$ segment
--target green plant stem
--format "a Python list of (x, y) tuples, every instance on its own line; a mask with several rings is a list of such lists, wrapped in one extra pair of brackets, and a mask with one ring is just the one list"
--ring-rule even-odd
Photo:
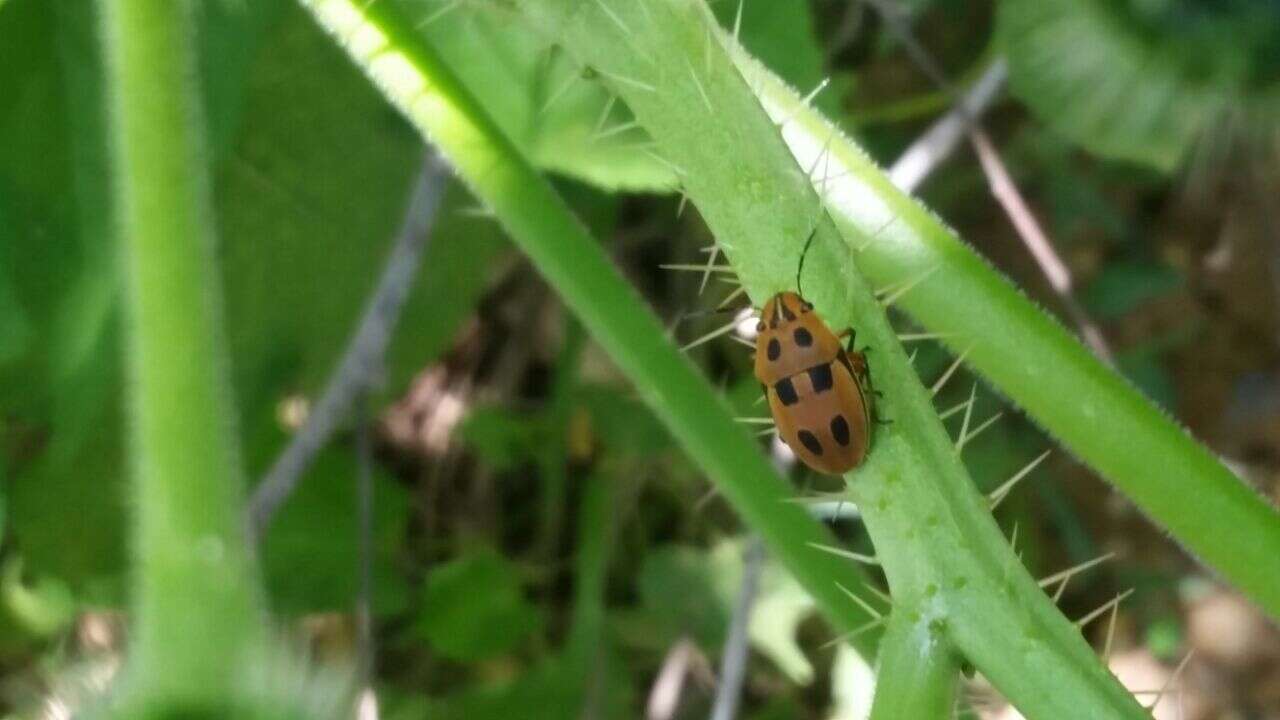
[[(1029, 718), (1144, 718), (1141, 706), (1101, 665), (1075, 627), (1060, 614), (1018, 561), (973, 485), (873, 293), (854, 266), (845, 238), (838, 234), (807, 176), (721, 45), (719, 32), (704, 4), (688, 0), (524, 0), (515, 4), (522, 15), (622, 98), (657, 143), (653, 151), (675, 166), (683, 187), (715, 235), (753, 301), (758, 304), (782, 289), (796, 289), (795, 267), (810, 230), (817, 228), (803, 282), (806, 296), (832, 328), (856, 327), (859, 340), (873, 348), (870, 372), (884, 395), (879, 408), (894, 424), (876, 431), (868, 463), (847, 476), (893, 591), (895, 611), (905, 612), (912, 625), (924, 624), (936, 640), (923, 647), (939, 656), (924, 659), (925, 666), (952, 667), (949, 644), (971, 659)], [(890, 661), (884, 669), (909, 673), (909, 677), (884, 679), (884, 692), (922, 693), (931, 699), (927, 707), (949, 709), (954, 682), (945, 671), (918, 673), (916, 665)], [(889, 696), (877, 701), (892, 708), (911, 704), (910, 698)], [(853, 232), (847, 242), (862, 245), (866, 235)], [(912, 687), (915, 680), (932, 682), (928, 688)]]
[[(741, 515), (764, 538), (774, 556), (784, 563), (841, 632), (858, 628), (870, 617), (847, 600), (834, 583), (859, 588), (864, 578), (851, 564), (812, 549), (808, 543), (832, 544), (831, 534), (790, 500), (793, 490), (770, 466), (752, 437), (731, 418), (728, 408), (687, 360), (671, 346), (656, 318), (547, 183), (488, 118), (414, 29), (414, 23), (391, 2), (366, 3), (359, 0), (300, 0), (337, 39), (397, 108), (448, 158), (476, 196), (486, 203), (514, 240), (557, 290), (591, 335), (635, 385), (640, 394)], [(864, 653), (869, 652), (873, 638), (863, 634), (857, 642)]]
[(235, 438), (220, 319), (199, 106), (192, 78), (196, 77), (190, 4), (175, 0), (109, 0), (104, 6), (117, 210), (125, 269), (135, 514), (133, 545), (136, 565), (131, 679), (135, 695), (189, 708), (225, 701), (237, 672), (265, 629), (241, 519), (242, 470)]
[[(582, 683), (584, 716), (598, 715), (598, 707), (608, 691), (604, 686), (608, 675), (603, 666), (607, 662), (606, 613), (606, 587), (615, 526), (612, 517), (615, 507), (615, 490), (609, 478), (602, 475), (591, 475), (586, 481), (582, 499), (576, 538), (577, 555), (574, 564), (574, 599), (567, 648), (575, 672)], [(588, 708), (596, 708), (597, 712), (588, 712)]]
[(566, 317), (563, 323), (564, 337), (550, 391), (550, 398), (539, 422), (541, 434), (538, 462), (542, 493), (542, 505), (539, 560), (550, 562), (558, 548), (567, 500), (569, 479), (567, 464), (568, 429), (581, 357), (586, 337), (581, 325), (573, 317)]
[(882, 640), (877, 662), (877, 687), (869, 720), (899, 720), (905, 718), (950, 718), (953, 709), (955, 685), (959, 676), (957, 659), (945, 645), (946, 639), (918, 612), (908, 607), (895, 607)]
[(818, 112), (802, 104), (797, 94), (739, 47), (732, 46), (733, 59), (774, 120), (784, 124), (783, 136), (800, 165), (808, 167), (824, 156), (814, 182), (826, 185), (827, 207), (847, 237), (879, 235), (857, 259), (859, 269), (876, 285), (887, 285), (929, 273), (928, 278), (896, 303), (929, 330), (946, 334), (942, 341), (965, 356), (966, 362), (1132, 500), (1185, 547), (1232, 582), (1270, 614), (1280, 617), (1280, 514), (1123, 378), (1103, 365), (1055, 319), (1039, 309), (928, 210), (896, 188), (870, 158)]

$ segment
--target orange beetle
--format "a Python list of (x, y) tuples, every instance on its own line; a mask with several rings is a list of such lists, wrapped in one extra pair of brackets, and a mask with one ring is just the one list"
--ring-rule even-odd
[(852, 330), (837, 335), (814, 313), (812, 305), (796, 292), (777, 293), (764, 304), (757, 330), (754, 373), (764, 389), (780, 437), (807, 466), (820, 472), (836, 475), (849, 471), (863, 461), (869, 448), (873, 416), (873, 392), (865, 355), (845, 348), (839, 338), (849, 334), (852, 347)]

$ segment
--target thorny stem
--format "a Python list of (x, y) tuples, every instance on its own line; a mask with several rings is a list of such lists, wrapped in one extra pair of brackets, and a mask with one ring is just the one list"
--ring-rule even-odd
[(242, 467), (234, 426), (224, 345), (198, 95), (195, 86), (194, 29), (191, 3), (177, 0), (115, 0), (103, 3), (112, 130), (114, 174), (126, 294), (135, 520), (132, 545), (135, 554), (134, 617), (135, 627), (127, 698), (136, 703), (208, 710), (230, 700), (243, 665), (266, 639), (257, 579), (244, 539), (241, 511)]
[(782, 135), (799, 162), (806, 167), (822, 157), (829, 170), (813, 180), (827, 186), (827, 207), (844, 233), (876, 236), (858, 256), (858, 267), (875, 283), (888, 284), (931, 270), (930, 279), (900, 299), (898, 305), (955, 351), (967, 351), (966, 362), (1126, 495), (1206, 564), (1220, 572), (1275, 617), (1280, 613), (1280, 515), (1122, 378), (1102, 365), (1057, 323), (1030, 302), (928, 210), (896, 189), (870, 158), (816, 111), (801, 105), (798, 95), (743, 51), (733, 47), (734, 60), (775, 122), (786, 122)]
[[(841, 239), (826, 219), (813, 185), (823, 186), (822, 151), (798, 164), (722, 47), (708, 37), (721, 37), (704, 5), (678, 0), (597, 0), (592, 4), (563, 0), (525, 0), (516, 4), (521, 14), (620, 95), (657, 143), (653, 151), (677, 160), (682, 186), (722, 244), (722, 248), (755, 303), (793, 284), (796, 258), (816, 220), (818, 234), (804, 286), (809, 299), (832, 328), (857, 327), (859, 340), (873, 346), (872, 375), (884, 393), (883, 408), (894, 424), (876, 431), (867, 465), (847, 476), (892, 587), (897, 612), (917, 613), (933, 633), (971, 658), (1031, 718), (1049, 718), (1081, 713), (1098, 718), (1141, 718), (1141, 707), (1098, 662), (1077, 631), (1050, 603), (1012, 553), (969, 478), (869, 286), (854, 269), (844, 248), (867, 241), (861, 232)], [(947, 696), (949, 684), (929, 689)]]

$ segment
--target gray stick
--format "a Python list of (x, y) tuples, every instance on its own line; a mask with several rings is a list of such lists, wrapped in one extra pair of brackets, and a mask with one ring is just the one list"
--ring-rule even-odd
[(901, 154), (888, 171), (889, 179), (904, 192), (911, 193), (939, 166), (953, 153), (967, 134), (970, 118), (979, 118), (1000, 93), (1007, 78), (1007, 65), (1002, 57), (992, 63), (978, 80), (972, 84), (954, 108), (936, 122)]
[(358, 680), (365, 691), (372, 692), (376, 652), (373, 634), (372, 601), (373, 591), (373, 485), (372, 470), (373, 458), (372, 435), (372, 419), (369, 412), (369, 396), (367, 392), (361, 392), (356, 396), (354, 412), (356, 419), (358, 469), (357, 482), (357, 539), (358, 547), (357, 558), (358, 592), (355, 607), (357, 663)]
[(722, 655), (721, 670), (711, 720), (731, 720), (736, 716), (744, 680), (748, 650), (748, 631), (752, 607), (756, 596), (765, 553), (763, 542), (759, 537), (753, 535), (748, 541), (744, 554), (743, 581), (735, 602), (729, 632)]
[(386, 349), (419, 267), (422, 254), (441, 199), (447, 167), (443, 161), (433, 153), (427, 156), (414, 187), (405, 217), (380, 279), (367, 304), (359, 325), (335, 371), (304, 425), (277, 459), (252, 496), (248, 510), (249, 531), (254, 542), (261, 538), (277, 509), (290, 495), (316, 454), (328, 441), (336, 429), (349, 415), (355, 398), (379, 382)]

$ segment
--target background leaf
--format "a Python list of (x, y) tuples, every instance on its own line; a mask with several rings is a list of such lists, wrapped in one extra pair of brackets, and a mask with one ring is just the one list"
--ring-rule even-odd
[(478, 550), (436, 567), (428, 575), (418, 610), (417, 632), (441, 655), (458, 660), (476, 660), (512, 650), (539, 628), (541, 620), (537, 611), (523, 596), (517, 568), (492, 550)]
[(1198, 138), (1229, 112), (1260, 113), (1256, 120), (1265, 123), (1275, 121), (1279, 88), (1275, 74), (1280, 62), (1272, 42), (1280, 28), (1280, 13), (1273, 4), (1245, 2), (1199, 3), (1188, 0), (1148, 3), (1099, 0), (1005, 0), (999, 4), (998, 31), (1009, 62), (1011, 89), (1042, 121), (1090, 151), (1108, 157), (1144, 163), (1168, 172), (1182, 161)]

